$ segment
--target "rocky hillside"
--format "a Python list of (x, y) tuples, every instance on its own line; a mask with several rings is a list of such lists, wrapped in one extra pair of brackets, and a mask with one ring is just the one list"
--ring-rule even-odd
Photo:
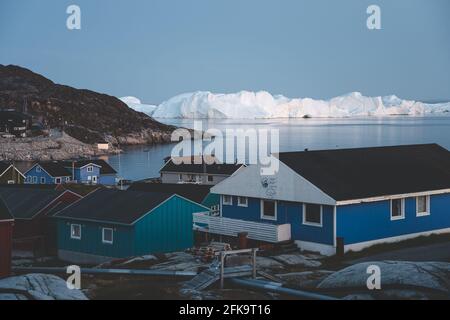
[(174, 128), (157, 122), (145, 114), (134, 111), (117, 98), (87, 90), (76, 89), (71, 87), (57, 84), (46, 78), (27, 69), (11, 65), (5, 66), (0, 64), (0, 108), (11, 108), (21, 111), (26, 107), (28, 113), (48, 128), (60, 128), (73, 137), (85, 143), (94, 143), (104, 140), (117, 144), (146, 144), (161, 143), (170, 141), (170, 135)]

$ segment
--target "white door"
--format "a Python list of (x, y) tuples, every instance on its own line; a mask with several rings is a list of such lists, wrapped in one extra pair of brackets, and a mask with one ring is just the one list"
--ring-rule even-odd
[(97, 184), (98, 178), (97, 176), (92, 176), (92, 182), (93, 184)]

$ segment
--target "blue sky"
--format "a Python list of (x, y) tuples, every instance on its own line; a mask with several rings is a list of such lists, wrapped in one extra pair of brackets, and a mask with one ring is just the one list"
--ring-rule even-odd
[[(56, 82), (118, 96), (133, 95), (149, 103), (159, 103), (179, 93), (201, 90), (225, 93), (243, 90), (263, 90), (292, 97), (328, 98), (353, 91), (359, 91), (367, 95), (379, 95), (396, 94), (403, 98), (422, 100), (450, 100), (450, 1), (446, 0), (233, 0), (131, 0), (124, 1), (105, 0), (0, 0), (0, 64), (16, 64), (29, 68), (50, 78)], [(82, 14), (82, 30), (70, 31), (66, 28), (66, 7), (71, 4), (80, 5)], [(366, 8), (371, 4), (380, 5), (382, 12), (382, 30), (371, 31), (366, 28)]]

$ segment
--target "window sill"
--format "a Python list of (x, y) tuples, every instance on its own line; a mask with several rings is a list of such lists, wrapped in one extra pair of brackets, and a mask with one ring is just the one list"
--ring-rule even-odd
[(273, 221), (277, 221), (277, 217), (263, 216), (261, 216), (261, 219), (264, 220)]
[(304, 222), (302, 223), (304, 226), (317, 227), (322, 228), (323, 226), (323, 224), (315, 223)]
[(396, 221), (405, 220), (405, 216), (396, 217), (392, 217), (391, 215), (391, 221)]
[(416, 217), (427, 217), (431, 215), (429, 212), (424, 212), (422, 213), (418, 213), (417, 212)]

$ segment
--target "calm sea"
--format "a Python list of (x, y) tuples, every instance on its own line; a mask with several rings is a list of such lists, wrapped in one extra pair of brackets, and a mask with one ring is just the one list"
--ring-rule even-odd
[[(400, 117), (376, 118), (326, 119), (287, 119), (265, 120), (211, 120), (202, 122), (203, 130), (213, 128), (221, 130), (230, 129), (278, 129), (280, 138), (280, 151), (297, 151), (306, 149), (313, 150), (394, 145), (408, 144), (437, 143), (450, 150), (450, 115), (437, 117)], [(151, 177), (156, 177), (163, 164), (164, 157), (169, 156), (174, 145), (160, 145), (158, 146), (143, 146), (126, 148), (124, 153), (119, 156), (111, 156), (107, 159), (118, 172), (120, 177), (132, 180), (139, 180)], [(163, 119), (159, 121), (169, 124), (189, 128), (193, 128), (193, 120), (169, 119)]]

